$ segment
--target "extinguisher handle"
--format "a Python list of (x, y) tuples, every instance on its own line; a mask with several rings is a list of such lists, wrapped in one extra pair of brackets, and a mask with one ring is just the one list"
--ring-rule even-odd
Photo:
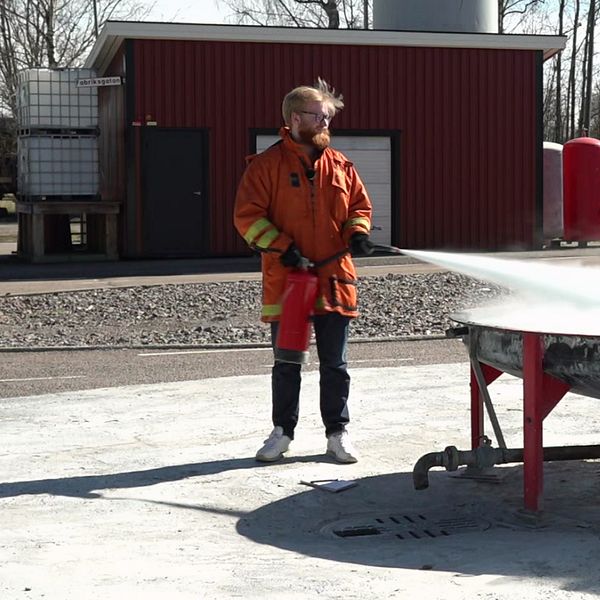
[(311, 262), (307, 257), (301, 256), (299, 263), (296, 268), (300, 270), (307, 270), (311, 268), (315, 267), (315, 263)]
[[(316, 266), (310, 259), (301, 255), (298, 264), (294, 268), (298, 269), (303, 271)], [(283, 251), (279, 249), (275, 249), (263, 248), (259, 247), (255, 244), (250, 244), (250, 249), (260, 254), (265, 254), (272, 253), (282, 255)]]

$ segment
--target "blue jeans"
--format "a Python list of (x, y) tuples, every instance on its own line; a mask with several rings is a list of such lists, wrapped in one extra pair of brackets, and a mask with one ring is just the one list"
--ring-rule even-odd
[[(344, 429), (349, 420), (348, 403), (350, 377), (347, 371), (347, 346), (349, 323), (350, 319), (337, 313), (330, 313), (323, 315), (316, 315), (313, 320), (317, 350), (320, 366), (320, 409), (327, 436)], [(274, 426), (282, 426), (284, 434), (293, 439), (299, 415), (299, 400), (301, 380), (301, 365), (276, 361), (272, 369), (272, 416)], [(279, 322), (271, 322), (272, 345), (275, 346)]]

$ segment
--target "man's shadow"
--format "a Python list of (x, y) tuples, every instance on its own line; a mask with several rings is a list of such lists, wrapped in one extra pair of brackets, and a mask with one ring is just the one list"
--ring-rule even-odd
[[(0, 498), (45, 494), (60, 496), (88, 498), (98, 498), (103, 496), (97, 490), (135, 488), (149, 486), (165, 482), (172, 482), (189, 478), (247, 469), (266, 468), (270, 464), (258, 462), (254, 457), (248, 457), (159, 467), (158, 468), (101, 475), (91, 475), (0, 483)], [(286, 457), (276, 463), (279, 465), (288, 463), (309, 462), (334, 462), (326, 455), (309, 455), (305, 456)]]

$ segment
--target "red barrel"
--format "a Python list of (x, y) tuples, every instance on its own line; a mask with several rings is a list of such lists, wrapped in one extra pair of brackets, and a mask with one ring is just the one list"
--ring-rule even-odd
[(275, 359), (281, 361), (301, 364), (308, 362), (308, 349), (310, 340), (311, 326), (310, 319), (313, 314), (315, 302), (317, 296), (318, 278), (314, 273), (304, 270), (298, 270), (289, 272), (282, 300), (282, 313), (280, 319), (275, 347)]
[(563, 191), (564, 240), (569, 241), (600, 241), (600, 140), (587, 137), (582, 137), (565, 142), (563, 149)]

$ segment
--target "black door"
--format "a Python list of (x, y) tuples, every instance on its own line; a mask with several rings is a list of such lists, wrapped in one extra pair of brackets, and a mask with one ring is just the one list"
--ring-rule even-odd
[(206, 130), (196, 129), (176, 129), (144, 127), (142, 138), (142, 188), (141, 211), (142, 233), (142, 255), (156, 257), (177, 257), (205, 255), (209, 250), (208, 229), (208, 204), (207, 183), (208, 161)]

